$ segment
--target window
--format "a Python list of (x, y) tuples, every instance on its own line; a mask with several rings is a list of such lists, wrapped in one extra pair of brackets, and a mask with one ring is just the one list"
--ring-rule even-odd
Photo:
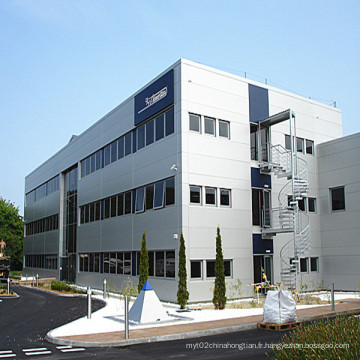
[(215, 277), (215, 260), (207, 260), (206, 263), (206, 277), (208, 278)]
[(215, 135), (215, 130), (216, 120), (213, 118), (205, 117), (204, 119), (205, 125), (204, 130), (205, 134)]
[(118, 197), (114, 196), (112, 197), (111, 198), (111, 217), (115, 217), (117, 213), (116, 210), (117, 212), (116, 206), (117, 208), (117, 198)]
[(95, 219), (95, 203), (91, 203), (90, 206), (90, 222), (93, 222)]
[(304, 196), (302, 199), (298, 200), (298, 206), (299, 210), (303, 211), (304, 213), (306, 210), (306, 199)]
[(165, 135), (167, 136), (173, 133), (174, 133), (174, 108), (170, 108), (165, 114), (165, 124), (166, 126), (165, 131)]
[(230, 202), (231, 191), (228, 189), (220, 189), (220, 205), (223, 206), (227, 206), (229, 207), (231, 203)]
[(256, 160), (258, 159), (257, 142), (257, 137), (258, 125), (256, 124), (250, 124), (250, 146), (251, 156), (251, 160)]
[(164, 277), (164, 252), (162, 251), (156, 251), (156, 261), (155, 265), (156, 275), (158, 277)]
[(341, 187), (330, 189), (332, 211), (345, 210), (345, 195), (344, 186)]
[(308, 154), (312, 154), (313, 156), (314, 152), (314, 142), (310, 140), (307, 140), (306, 138), (306, 153)]
[(109, 273), (110, 266), (109, 265), (109, 253), (104, 253), (103, 258), (103, 265), (104, 273)]
[(298, 138), (297, 136), (296, 140), (297, 146), (297, 152), (299, 152), (303, 153), (304, 151), (304, 140), (302, 138)]
[(224, 260), (224, 269), (225, 277), (231, 277), (232, 275), (232, 260)]
[(166, 277), (175, 278), (175, 251), (166, 251)]
[(166, 180), (166, 184), (165, 199), (165, 204), (166, 206), (175, 204), (175, 179), (173, 178)]
[(157, 183), (155, 185), (154, 206), (154, 209), (161, 208), (164, 206), (164, 182), (162, 181)]
[(124, 146), (125, 140), (124, 142), (124, 137), (121, 137), (118, 141), (118, 159), (120, 159), (124, 157)]
[(154, 142), (154, 126), (155, 122), (154, 119), (150, 121), (146, 124), (146, 147)]
[(94, 272), (99, 272), (100, 268), (99, 254), (97, 253), (98, 254), (94, 254)]
[(95, 171), (96, 170), (95, 167), (95, 154), (93, 154), (92, 156), (91, 154), (90, 161), (90, 171), (91, 173)]
[(126, 156), (130, 154), (131, 154), (131, 133), (129, 133), (125, 135), (125, 156)]
[(102, 166), (102, 150), (100, 150), (96, 152), (95, 157), (95, 170), (99, 170)]
[(119, 216), (123, 215), (124, 213), (124, 196), (125, 195), (122, 194), (118, 195), (117, 200), (118, 198), (117, 214)]
[(104, 150), (105, 166), (109, 165), (110, 163), (111, 158), (110, 157), (110, 145), (109, 145), (105, 147)]
[(149, 251), (148, 253), (149, 257), (149, 276), (154, 276), (154, 253), (153, 251)]
[(110, 265), (110, 273), (115, 274), (116, 272), (116, 253), (110, 253), (110, 257), (109, 261)]
[(157, 117), (156, 117), (155, 121), (156, 129), (156, 142), (164, 137), (164, 114), (162, 114)]
[(285, 147), (287, 150), (291, 150), (291, 139), (290, 135), (285, 135)]
[(216, 207), (216, 188), (212, 188), (206, 187), (205, 190), (205, 203), (208, 205), (215, 205)]
[(201, 187), (199, 186), (190, 186), (190, 203), (197, 204), (201, 204)]
[(124, 274), (127, 275), (131, 275), (131, 254), (130, 252), (126, 252), (125, 254), (124, 252)]
[(89, 205), (85, 205), (85, 223), (88, 223), (89, 221)]
[(136, 202), (135, 211), (136, 213), (143, 212), (144, 210), (144, 198), (145, 188), (143, 187), (136, 190)]
[(316, 211), (316, 199), (314, 198), (310, 198), (309, 196), (308, 201), (308, 212), (310, 212), (315, 213)]
[(201, 132), (200, 119), (201, 119), (199, 115), (191, 114), (189, 114), (189, 129), (192, 131), (199, 132), (199, 133)]
[(123, 253), (121, 252), (119, 253), (117, 253), (117, 267), (116, 265), (117, 271), (116, 269), (117, 273), (118, 274), (123, 274), (124, 270), (124, 260)]
[(137, 130), (137, 140), (138, 150), (144, 147), (145, 145), (145, 125), (141, 125)]
[(230, 123), (226, 121), (220, 120), (219, 121), (219, 135), (220, 137), (224, 137), (229, 139), (230, 137), (230, 133), (229, 129), (230, 127)]
[(202, 266), (202, 261), (191, 261), (191, 278), (196, 279), (202, 278), (202, 272), (201, 270)]
[(100, 220), (101, 208), (101, 202), (99, 201), (98, 200), (95, 204), (95, 221), (96, 221)]
[(132, 197), (131, 192), (127, 192), (126, 194), (125, 192), (125, 214), (127, 214), (131, 213), (132, 209)]
[(146, 187), (146, 201), (145, 199), (146, 206), (146, 210), (152, 209), (154, 205), (154, 185), (152, 184)]
[(116, 160), (117, 162), (117, 148), (118, 146), (117, 141), (115, 141), (110, 145), (111, 147), (111, 163), (115, 162)]
[(108, 199), (105, 199), (104, 204), (105, 208), (104, 209), (104, 217), (105, 219), (110, 217), (110, 198), (106, 198)]
[(310, 260), (310, 268), (311, 272), (317, 272), (318, 270), (318, 257), (311, 257)]
[(308, 258), (301, 258), (300, 261), (300, 272), (308, 272)]

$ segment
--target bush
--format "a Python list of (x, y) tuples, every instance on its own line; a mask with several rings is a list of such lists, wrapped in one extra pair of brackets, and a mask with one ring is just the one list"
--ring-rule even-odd
[(68, 285), (62, 282), (58, 281), (52, 281), (51, 284), (51, 288), (52, 290), (61, 291), (69, 292), (72, 291), (72, 288)]
[(281, 338), (279, 346), (275, 347), (273, 351), (276, 359), (339, 359), (360, 359), (360, 317), (351, 316), (349, 317), (338, 317), (335, 319), (316, 322), (303, 328), (299, 327), (293, 332), (285, 335)]

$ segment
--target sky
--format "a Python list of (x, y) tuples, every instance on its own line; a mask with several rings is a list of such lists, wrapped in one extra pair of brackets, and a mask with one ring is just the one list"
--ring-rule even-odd
[(342, 110), (343, 134), (348, 135), (360, 131), (360, 1), (356, 0), (297, 0), (287, 1), (209, 0), (0, 0), (0, 197), (15, 203), (23, 215), (25, 176), (31, 172), (68, 143), (73, 134), (80, 134), (115, 107), (180, 58), (191, 60), (242, 76), (246, 73), (249, 78), (275, 86), (330, 105), (336, 101), (336, 106)]

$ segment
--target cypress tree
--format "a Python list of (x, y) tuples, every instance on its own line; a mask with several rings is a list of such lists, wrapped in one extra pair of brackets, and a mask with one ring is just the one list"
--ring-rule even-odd
[(149, 258), (147, 249), (146, 244), (146, 236), (145, 231), (143, 232), (142, 241), (140, 255), (139, 275), (138, 292), (142, 291), (141, 290), (148, 278), (149, 272)]
[(181, 309), (184, 309), (189, 297), (189, 294), (187, 290), (187, 281), (186, 260), (185, 243), (184, 238), (182, 232), (181, 234), (180, 241), (179, 258), (178, 281), (178, 288), (177, 297), (178, 305), (179, 303)]
[(215, 272), (215, 283), (214, 290), (213, 303), (216, 309), (224, 309), (226, 304), (226, 292), (225, 275), (224, 262), (223, 257), (221, 240), (220, 229), (221, 228), (217, 227), (216, 248)]

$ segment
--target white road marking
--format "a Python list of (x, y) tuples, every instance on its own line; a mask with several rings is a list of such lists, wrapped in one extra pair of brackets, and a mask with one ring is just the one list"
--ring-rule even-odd
[(85, 348), (72, 348), (70, 349), (64, 349), (60, 351), (64, 353), (71, 352), (85, 351)]
[(0, 354), (11, 354), (12, 352), (12, 350), (3, 350), (5, 351), (0, 351)]
[(73, 347), (71, 346), (57, 346), (56, 348), (60, 350), (63, 349), (70, 349)]
[(51, 354), (51, 351), (39, 351), (37, 352), (25, 352), (25, 355), (28, 356), (40, 355)]
[(13, 353), (9, 354), (3, 354), (1, 355), (0, 353), (0, 358), (9, 358), (16, 357), (16, 354), (11, 354)]
[(24, 349), (21, 351), (26, 352), (41, 351), (45, 351), (48, 349), (46, 348), (35, 348), (31, 349)]

